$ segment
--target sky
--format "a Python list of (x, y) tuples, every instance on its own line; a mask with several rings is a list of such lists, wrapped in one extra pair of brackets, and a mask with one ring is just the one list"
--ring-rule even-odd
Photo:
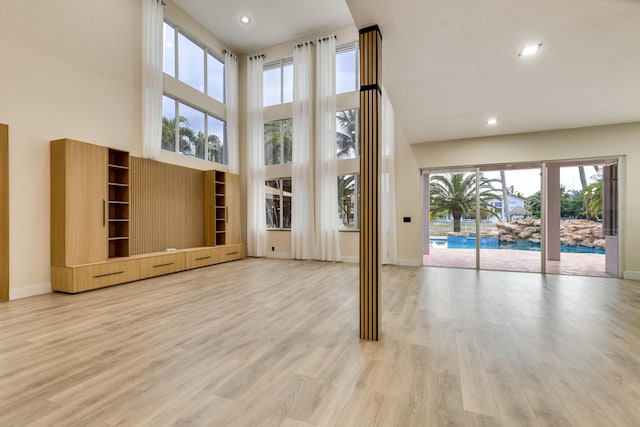
[[(540, 174), (540, 169), (527, 169), (525, 170), (509, 170), (505, 171), (505, 175), (507, 187), (514, 186), (515, 192), (520, 192), (526, 197), (531, 195), (540, 190), (540, 185), (541, 181)], [(561, 185), (564, 185), (567, 190), (581, 190), (581, 185), (579, 176), (578, 167), (562, 167), (560, 175)], [(588, 184), (595, 181), (596, 172), (593, 166), (585, 166), (585, 173)], [(500, 179), (500, 174), (498, 170), (495, 172), (483, 172), (484, 176), (491, 179)]]

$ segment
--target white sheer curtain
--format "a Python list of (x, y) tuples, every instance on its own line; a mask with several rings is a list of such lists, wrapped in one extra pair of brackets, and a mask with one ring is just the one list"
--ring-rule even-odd
[(259, 257), (266, 255), (266, 228), (265, 195), (264, 146), (263, 90), (263, 58), (260, 54), (247, 58), (247, 73), (247, 255)]
[(381, 183), (380, 187), (381, 209), (381, 246), (382, 254), (381, 261), (385, 264), (393, 264), (397, 263), (396, 203), (395, 194), (395, 127), (394, 110), (384, 90), (383, 89), (381, 110), (382, 118), (381, 126), (382, 146)]
[(229, 171), (234, 174), (239, 174), (239, 157), (238, 102), (238, 58), (229, 51), (225, 51), (225, 93), (226, 115), (226, 140)]
[(291, 254), (293, 259), (310, 259), (314, 257), (315, 237), (314, 203), (313, 150), (313, 114), (312, 91), (312, 44), (308, 42), (294, 47), (293, 64), (294, 74), (293, 78), (294, 86), (293, 91), (292, 138), (295, 145), (292, 151), (292, 191)]
[(142, 127), (143, 157), (155, 159), (159, 156), (161, 149), (162, 107), (163, 77), (163, 19), (164, 13), (162, 0), (143, 0), (142, 5)]
[(335, 35), (327, 38), (318, 40), (316, 51), (316, 198), (316, 258), (321, 260), (336, 261), (341, 261), (339, 234), (339, 223), (337, 193), (336, 116), (336, 102), (335, 98), (336, 88), (336, 70), (335, 66), (336, 56), (336, 44)]

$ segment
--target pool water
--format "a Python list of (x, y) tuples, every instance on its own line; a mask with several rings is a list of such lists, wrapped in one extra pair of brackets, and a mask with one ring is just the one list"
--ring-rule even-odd
[[(541, 251), (540, 243), (528, 242), (501, 242), (496, 238), (481, 238), (480, 249), (502, 249), (532, 251)], [(430, 248), (474, 249), (476, 245), (474, 236), (468, 238), (451, 236), (448, 238), (430, 238)], [(605, 254), (605, 250), (598, 248), (592, 248), (572, 246), (561, 246), (561, 253), (578, 253)]]

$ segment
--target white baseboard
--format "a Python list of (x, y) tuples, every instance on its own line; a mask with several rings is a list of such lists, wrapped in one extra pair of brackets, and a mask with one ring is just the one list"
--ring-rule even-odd
[(10, 288), (9, 294), (9, 300), (14, 300), (48, 293), (52, 292), (50, 283), (44, 283), (15, 288)]
[(411, 266), (418, 267), (422, 266), (422, 260), (420, 259), (398, 259), (396, 263), (396, 265), (405, 266)]
[(351, 263), (359, 263), (360, 259), (359, 256), (341, 256), (342, 262)]
[(291, 255), (290, 253), (272, 252), (267, 252), (266, 258), (288, 259), (291, 259)]
[(624, 280), (625, 279), (634, 280), (640, 280), (640, 271), (625, 271), (623, 275)]

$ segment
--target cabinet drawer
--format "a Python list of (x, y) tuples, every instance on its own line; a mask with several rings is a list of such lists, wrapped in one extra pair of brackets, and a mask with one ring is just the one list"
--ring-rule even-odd
[(131, 261), (116, 261), (112, 262), (73, 267), (73, 292), (79, 292), (108, 286), (138, 280), (138, 274), (137, 265)]
[(185, 257), (186, 269), (191, 269), (215, 264), (219, 262), (218, 250), (215, 248), (210, 248), (206, 249), (189, 251), (185, 253)]
[(140, 279), (152, 277), (177, 272), (185, 269), (185, 253), (176, 253), (174, 254), (160, 255), (137, 259)]
[(218, 262), (224, 262), (236, 260), (241, 259), (245, 257), (245, 252), (244, 245), (228, 245), (216, 247), (218, 254)]

